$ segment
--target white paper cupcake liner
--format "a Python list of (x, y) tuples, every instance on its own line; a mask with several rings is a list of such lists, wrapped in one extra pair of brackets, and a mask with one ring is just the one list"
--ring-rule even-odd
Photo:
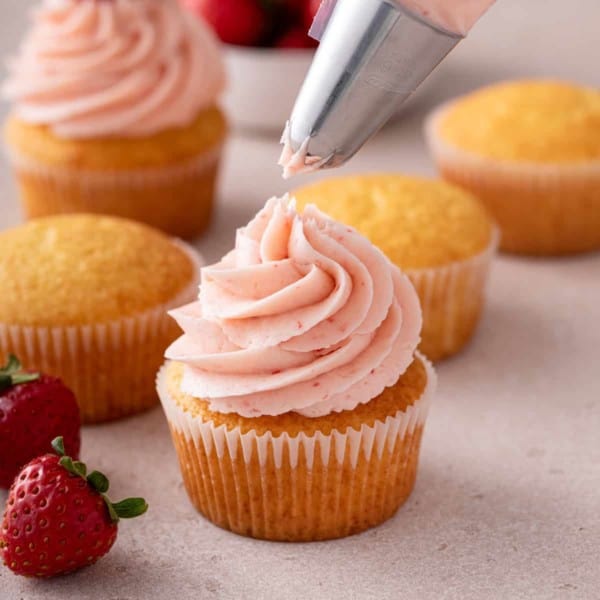
[(409, 496), (415, 483), (422, 431), (436, 385), (435, 372), (427, 360), (420, 357), (426, 369), (427, 383), (421, 397), (411, 406), (371, 425), (363, 424), (358, 430), (350, 427), (325, 434), (321, 432), (275, 435), (271, 432), (243, 431), (238, 427), (230, 429), (224, 425), (216, 426), (179, 408), (168, 391), (165, 365), (157, 375), (157, 387), (172, 434), (188, 495), (197, 509), (215, 524), (237, 533), (263, 539), (287, 541), (305, 541), (329, 539), (354, 534), (379, 524), (392, 516)]
[(88, 213), (112, 215), (139, 221), (161, 230), (172, 236), (188, 239), (195, 238), (206, 229), (210, 221), (214, 205), (222, 144), (218, 144), (207, 151), (177, 164), (133, 169), (97, 170), (72, 167), (49, 166), (24, 156), (17, 151), (8, 151), (19, 186), (21, 204), (25, 216), (30, 219), (65, 213)]
[(199, 173), (213, 168), (219, 160), (224, 146), (220, 144), (205, 152), (178, 164), (164, 166), (160, 165), (134, 169), (110, 170), (96, 170), (52, 166), (46, 165), (23, 155), (13, 148), (6, 146), (5, 151), (10, 162), (15, 170), (33, 175), (38, 178), (45, 179), (62, 184), (76, 183), (82, 189), (90, 188), (91, 190), (127, 187), (153, 187), (167, 185), (178, 179), (188, 179), (194, 177)]
[(434, 361), (455, 353), (470, 339), (478, 322), (484, 302), (485, 291), (493, 259), (497, 252), (500, 236), (499, 229), (494, 227), (490, 242), (484, 251), (470, 258), (434, 268), (408, 269), (405, 272), (415, 287), (421, 302), (424, 324), (421, 349)]
[(195, 278), (169, 301), (137, 315), (108, 322), (69, 326), (39, 327), (0, 323), (0, 355), (15, 353), (26, 368), (61, 377), (74, 392), (79, 403), (83, 421), (89, 423), (110, 420), (144, 410), (157, 403), (152, 376), (166, 346), (178, 333), (166, 311), (194, 300), (198, 295), (199, 273), (202, 262), (197, 252), (190, 246), (178, 240), (173, 240), (192, 260), (195, 266)]
[(538, 163), (493, 159), (463, 150), (445, 140), (439, 132), (441, 120), (454, 103), (448, 103), (435, 110), (426, 121), (425, 132), (428, 145), (442, 175), (449, 180), (472, 191), (482, 201), (502, 230), (501, 249), (511, 252), (538, 255), (558, 255), (600, 249), (600, 159), (577, 163)]
[(242, 433), (239, 427), (229, 429), (224, 425), (216, 427), (210, 422), (206, 422), (183, 411), (169, 394), (166, 383), (166, 363), (158, 372), (156, 386), (167, 418), (171, 426), (182, 433), (197, 446), (202, 445), (209, 456), (214, 452), (220, 459), (227, 453), (231, 459), (241, 458), (248, 464), (256, 451), (260, 465), (264, 467), (270, 454), (277, 469), (282, 468), (283, 450), (287, 448), (286, 457), (291, 468), (297, 468), (299, 454), (302, 449), (308, 469), (314, 467), (317, 452), (323, 464), (329, 463), (330, 456), (334, 455), (338, 463), (343, 464), (348, 458), (352, 468), (356, 468), (359, 452), (363, 453), (366, 460), (370, 460), (373, 451), (380, 459), (386, 446), (391, 452), (397, 440), (415, 432), (416, 427), (425, 423), (436, 387), (437, 379), (432, 364), (420, 354), (416, 354), (425, 366), (427, 374), (427, 385), (422, 397), (404, 411), (399, 411), (393, 416), (388, 416), (385, 421), (377, 421), (373, 426), (363, 425), (360, 430), (349, 428), (344, 431), (335, 430), (327, 436), (318, 431), (313, 435), (307, 435), (302, 432), (294, 437), (285, 432), (276, 438), (270, 431), (259, 436), (254, 430)]

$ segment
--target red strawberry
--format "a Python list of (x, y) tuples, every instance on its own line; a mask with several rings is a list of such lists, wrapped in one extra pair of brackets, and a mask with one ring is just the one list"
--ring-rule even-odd
[(0, 553), (6, 565), (17, 574), (35, 577), (50, 577), (67, 573), (92, 564), (108, 552), (116, 540), (118, 517), (133, 518), (146, 512), (147, 504), (143, 498), (130, 498), (114, 504), (110, 502), (105, 494), (110, 486), (106, 476), (96, 470), (87, 475), (86, 465), (64, 455), (63, 439), (59, 437), (51, 443), (57, 454), (47, 454), (33, 460), (25, 466), (15, 480), (10, 490), (0, 532)]
[(315, 40), (309, 37), (303, 27), (295, 27), (282, 35), (276, 42), (276, 47), (283, 48), (315, 48), (318, 44)]
[(79, 410), (74, 394), (59, 379), (45, 375), (21, 372), (21, 364), (14, 355), (10, 355), (6, 366), (0, 369), (0, 487), (8, 488), (21, 467), (35, 457), (45, 452), (54, 438), (63, 433), (66, 447), (71, 456), (78, 458), (80, 447), (80, 417)]
[(182, 0), (183, 4), (191, 10), (205, 19), (213, 28), (218, 36), (223, 42), (236, 45), (253, 45), (258, 43), (264, 34), (266, 26), (266, 17), (257, 0)]

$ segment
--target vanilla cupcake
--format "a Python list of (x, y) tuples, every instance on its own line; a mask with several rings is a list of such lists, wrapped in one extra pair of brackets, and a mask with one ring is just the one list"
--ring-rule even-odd
[(62, 378), (74, 392), (79, 402), (83, 421), (89, 423), (111, 420), (138, 412), (154, 406), (158, 400), (152, 381), (155, 372), (162, 362), (163, 349), (177, 337), (178, 331), (165, 311), (196, 297), (199, 280), (198, 258), (191, 248), (141, 224), (121, 219), (91, 215), (67, 215), (39, 219), (22, 226), (0, 233), (0, 280), (3, 284), (0, 299), (0, 359), (13, 352), (26, 364)]
[(484, 304), (486, 283), (498, 240), (496, 228), (479, 202), (468, 193), (454, 186), (438, 181), (392, 174), (371, 174), (327, 179), (294, 191), (300, 207), (313, 203), (330, 216), (354, 227), (385, 253), (411, 280), (418, 292), (423, 312), (423, 323), (421, 351), (433, 361), (441, 359), (459, 352), (472, 337), (480, 320)]
[(10, 63), (10, 75), (3, 88), (4, 97), (15, 103), (5, 131), (8, 152), (18, 180), (25, 215), (30, 218), (61, 213), (81, 212), (110, 214), (138, 220), (180, 237), (189, 238), (200, 234), (208, 224), (212, 209), (219, 162), (226, 133), (225, 118), (216, 103), (224, 86), (224, 71), (217, 42), (207, 26), (182, 10), (175, 0), (42, 0), (17, 58)]
[(158, 374), (158, 389), (170, 427), (186, 488), (195, 507), (215, 524), (240, 534), (272, 540), (301, 541), (335, 538), (360, 532), (391, 517), (411, 493), (415, 482), (421, 437), (436, 377), (429, 362), (416, 352), (422, 318), (417, 296), (410, 281), (377, 249), (354, 230), (334, 221), (310, 205), (300, 213), (285, 199), (272, 199), (249, 225), (238, 231), (235, 249), (216, 264), (203, 269), (199, 300), (171, 313), (185, 332), (165, 353), (169, 360)]
[(501, 248), (510, 252), (538, 255), (558, 255), (600, 249), (600, 90), (556, 81), (533, 80), (502, 83), (480, 90), (441, 107), (428, 120), (426, 130), (431, 150), (441, 172), (446, 179), (471, 191), (484, 203), (502, 230)]

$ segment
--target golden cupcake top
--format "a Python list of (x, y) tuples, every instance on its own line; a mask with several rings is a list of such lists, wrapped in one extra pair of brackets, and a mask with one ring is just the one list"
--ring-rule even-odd
[(547, 163), (583, 162), (600, 159), (600, 90), (557, 81), (532, 80), (502, 83), (479, 90), (456, 101), (443, 113), (438, 124), (438, 132), (445, 141), (474, 154), (501, 160)]
[(5, 137), (12, 152), (29, 160), (55, 167), (84, 169), (92, 171), (121, 170), (179, 165), (187, 160), (218, 147), (226, 134), (227, 125), (223, 114), (219, 108), (212, 107), (202, 111), (189, 126), (166, 129), (149, 136), (137, 138), (111, 137), (92, 139), (70, 139), (57, 137), (50, 127), (43, 125), (30, 124), (14, 116), (10, 117), (5, 128)]
[(238, 427), (243, 434), (253, 430), (259, 436), (271, 431), (275, 437), (284, 432), (293, 437), (301, 433), (311, 436), (318, 432), (328, 436), (333, 430), (346, 431), (349, 427), (359, 431), (363, 425), (372, 426), (378, 421), (384, 422), (387, 417), (393, 417), (400, 411), (405, 411), (423, 397), (429, 382), (428, 371), (422, 359), (417, 356), (395, 385), (385, 388), (382, 393), (368, 403), (360, 404), (352, 410), (331, 413), (320, 417), (308, 417), (295, 412), (289, 412), (275, 416), (264, 415), (250, 418), (233, 413), (224, 414), (209, 410), (209, 401), (183, 393), (181, 384), (184, 372), (184, 363), (171, 361), (166, 368), (166, 387), (173, 400), (181, 410), (205, 422), (211, 421), (215, 427), (224, 426), (230, 431)]
[(39, 219), (0, 233), (0, 280), (3, 284), (0, 299), (0, 323), (30, 326), (63, 326), (112, 321), (137, 314), (169, 302), (193, 282), (196, 274), (196, 266), (186, 252), (165, 235), (144, 225), (118, 218), (90, 215), (66, 215)]
[(466, 191), (444, 182), (415, 177), (387, 174), (372, 174), (329, 179), (296, 190), (294, 194), (300, 207), (313, 203), (334, 218), (355, 228), (368, 238), (402, 269), (415, 269), (439, 266), (473, 257), (487, 248), (493, 236), (493, 225), (480, 203)]

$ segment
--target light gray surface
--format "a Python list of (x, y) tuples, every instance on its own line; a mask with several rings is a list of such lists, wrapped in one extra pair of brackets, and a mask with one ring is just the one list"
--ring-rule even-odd
[[(464, 354), (439, 366), (440, 390), (427, 427), (417, 488), (410, 500), (391, 522), (360, 536), (334, 542), (304, 545), (273, 544), (239, 538), (213, 527), (196, 514), (185, 497), (162, 413), (158, 410), (118, 424), (84, 429), (84, 459), (111, 474), (115, 494), (144, 493), (152, 510), (140, 521), (123, 523), (115, 549), (99, 564), (74, 576), (49, 582), (24, 581), (0, 566), (0, 600), (64, 599), (105, 600), (220, 598), (402, 599), (595, 599), (600, 597), (600, 377), (600, 254), (561, 260), (499, 259), (493, 272), (488, 309), (474, 343)], [(455, 53), (398, 122), (385, 130), (345, 170), (395, 169), (421, 173), (432, 173), (419, 131), (423, 113), (436, 102), (486, 82), (510, 76), (543, 75), (564, 77), (600, 86), (597, 39), (600, 10), (599, 0), (502, 0)], [(287, 189), (274, 163), (278, 150), (275, 140), (234, 137), (228, 149), (219, 212), (211, 233), (199, 246), (210, 260), (232, 245), (234, 225), (243, 224), (268, 196)], [(23, 2), (2, 0), (0, 19), (0, 55), (15, 45)], [(19, 221), (16, 201), (4, 169), (0, 176), (0, 229)]]

